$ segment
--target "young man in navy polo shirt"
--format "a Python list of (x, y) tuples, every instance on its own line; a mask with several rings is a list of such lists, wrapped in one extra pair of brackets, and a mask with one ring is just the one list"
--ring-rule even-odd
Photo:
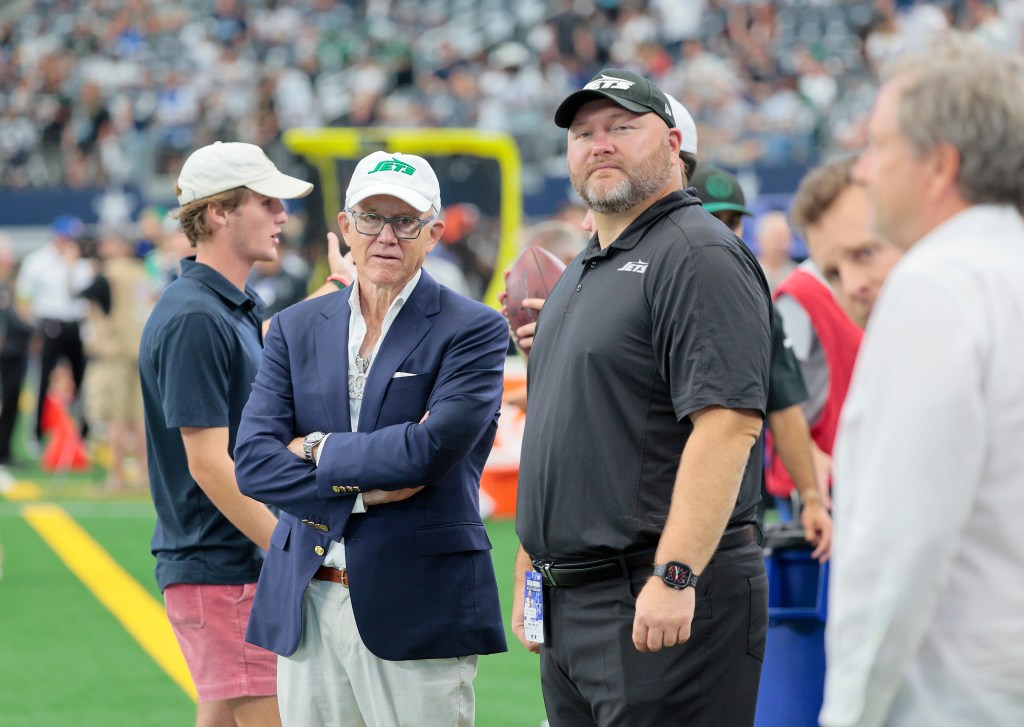
[(276, 518), (267, 507), (240, 494), (236, 483), (232, 456), (238, 424), (260, 361), (262, 344), (261, 317), (263, 302), (245, 283), (255, 262), (275, 260), (279, 235), (288, 215), (281, 200), (303, 197), (313, 189), (310, 183), (282, 174), (258, 146), (218, 142), (195, 151), (185, 162), (175, 190), (180, 203), (179, 222), (197, 255), (182, 261), (182, 275), (163, 293), (145, 327), (140, 348), (140, 368), (144, 400), (150, 482), (158, 519), (151, 547), (157, 560), (156, 573), (170, 620), (193, 677), (199, 697), (196, 725), (279, 725), (275, 655), (242, 641), (256, 584)]

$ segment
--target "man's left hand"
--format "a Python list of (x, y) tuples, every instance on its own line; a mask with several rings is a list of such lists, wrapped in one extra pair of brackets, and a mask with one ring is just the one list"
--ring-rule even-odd
[(689, 639), (695, 607), (695, 589), (691, 587), (680, 590), (669, 587), (659, 579), (652, 577), (643, 588), (637, 599), (632, 638), (637, 650), (643, 652), (656, 652), (662, 649), (684, 643)]

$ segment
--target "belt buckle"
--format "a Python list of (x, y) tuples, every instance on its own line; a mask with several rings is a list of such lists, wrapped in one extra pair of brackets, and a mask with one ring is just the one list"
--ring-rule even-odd
[(540, 565), (539, 571), (542, 575), (544, 581), (547, 585), (557, 587), (558, 584), (551, 570), (554, 565), (552, 562), (547, 562)]
[(340, 575), (340, 584), (345, 588), (349, 588), (349, 577), (348, 573), (347, 568), (342, 568)]

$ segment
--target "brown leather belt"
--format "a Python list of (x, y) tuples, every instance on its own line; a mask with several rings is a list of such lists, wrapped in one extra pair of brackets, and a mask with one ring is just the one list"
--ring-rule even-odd
[(347, 569), (338, 569), (327, 566), (320, 566), (315, 573), (313, 578), (319, 580), (332, 582), (341, 584), (345, 588), (349, 588), (349, 579)]

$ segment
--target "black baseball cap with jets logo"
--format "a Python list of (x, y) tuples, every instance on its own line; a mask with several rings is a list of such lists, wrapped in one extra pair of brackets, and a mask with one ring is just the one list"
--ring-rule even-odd
[(608, 68), (600, 72), (580, 90), (569, 95), (561, 104), (556, 111), (554, 119), (557, 127), (568, 128), (571, 124), (578, 109), (584, 104), (594, 100), (609, 99), (625, 109), (640, 114), (653, 112), (663, 119), (670, 128), (677, 126), (667, 96), (655, 85), (645, 78), (627, 70)]

